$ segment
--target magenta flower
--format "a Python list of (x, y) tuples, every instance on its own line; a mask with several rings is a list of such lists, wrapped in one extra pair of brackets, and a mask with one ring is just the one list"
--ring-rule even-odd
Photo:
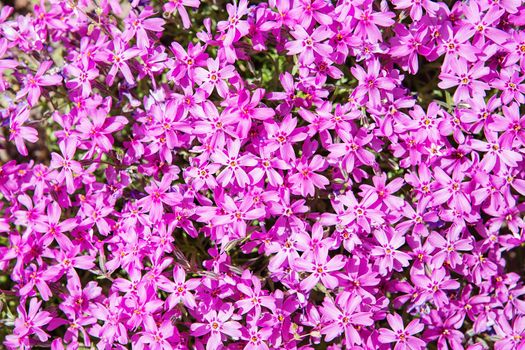
[(525, 68), (525, 34), (521, 31), (514, 31), (503, 45), (503, 46), (508, 52), (505, 58), (505, 66), (510, 66), (517, 63), (519, 64), (521, 69), (524, 70)]
[(506, 68), (499, 72), (499, 77), (491, 81), (491, 86), (501, 91), (502, 91), (501, 100), (503, 104), (507, 105), (513, 100), (521, 104), (525, 104), (525, 83), (522, 82), (525, 78), (525, 75), (520, 75), (520, 72), (510, 68)]
[(52, 319), (51, 314), (46, 311), (39, 311), (42, 303), (35, 298), (31, 298), (29, 304), (29, 308), (27, 311), (23, 304), (19, 305), (17, 309), (19, 317), (15, 321), (14, 335), (8, 335), (7, 340), (31, 334), (34, 334), (38, 337), (40, 341), (44, 342), (49, 339), (49, 335), (41, 328), (48, 324)]
[(343, 143), (335, 143), (327, 146), (327, 150), (331, 152), (329, 157), (342, 158), (342, 163), (346, 171), (350, 173), (357, 167), (363, 165), (372, 165), (375, 159), (374, 155), (363, 147), (372, 140), (373, 135), (368, 135), (363, 131), (359, 130), (355, 136), (344, 130), (340, 130), (339, 134)]
[(217, 25), (217, 29), (222, 32), (226, 32), (224, 40), (224, 45), (228, 46), (237, 41), (242, 37), (248, 34), (250, 27), (247, 20), (242, 20), (240, 19), (248, 13), (248, 0), (240, 0), (238, 4), (235, 5), (231, 4), (226, 4), (226, 10), (229, 16), (227, 21), (220, 21)]
[(9, 141), (14, 141), (18, 151), (21, 155), (27, 156), (28, 152), (27, 148), (24, 142), (24, 140), (34, 143), (38, 141), (38, 135), (37, 130), (31, 127), (22, 125), (29, 119), (30, 108), (23, 107), (19, 109), (17, 114), (11, 119), (9, 127)]
[(369, 40), (373, 43), (377, 42), (381, 40), (381, 33), (378, 27), (387, 27), (391, 26), (396, 22), (392, 19), (395, 15), (394, 13), (387, 11), (373, 12), (371, 2), (367, 2), (363, 7), (354, 7), (355, 12), (354, 16), (357, 20), (357, 25), (355, 30), (355, 34), (361, 37)]
[(212, 221), (217, 225), (232, 224), (235, 233), (240, 237), (244, 237), (246, 234), (247, 225), (245, 220), (253, 220), (262, 218), (265, 214), (264, 208), (253, 207), (254, 203), (253, 197), (247, 197), (237, 204), (236, 204), (231, 197), (225, 194), (219, 203), (223, 210), (224, 215), (217, 215), (212, 218)]
[(252, 275), (251, 280), (253, 288), (245, 284), (241, 283), (237, 285), (237, 289), (244, 294), (244, 298), (236, 302), (236, 306), (240, 308), (241, 314), (244, 314), (248, 312), (253, 309), (255, 310), (255, 317), (260, 317), (262, 308), (261, 307), (263, 306), (269, 310), (274, 311), (276, 307), (274, 297), (267, 295), (261, 291), (261, 284), (259, 278)]
[(82, 175), (83, 169), (81, 164), (73, 159), (75, 154), (77, 143), (77, 139), (67, 139), (59, 143), (59, 147), (63, 156), (56, 153), (52, 153), (51, 156), (52, 157), (50, 167), (52, 169), (61, 169), (60, 173), (57, 175), (56, 179), (60, 184), (65, 180), (67, 191), (70, 195), (75, 192), (74, 176)]
[(168, 175), (165, 175), (160, 182), (153, 180), (149, 185), (145, 187), (145, 190), (148, 195), (139, 200), (139, 205), (146, 210), (149, 211), (149, 218), (151, 222), (157, 222), (161, 219), (164, 212), (164, 204), (171, 205), (175, 205), (181, 201), (180, 194), (171, 191), (172, 176)]
[(447, 202), (452, 206), (460, 210), (467, 212), (471, 211), (470, 199), (468, 193), (468, 182), (463, 182), (463, 177), (459, 171), (455, 171), (452, 175), (452, 178), (440, 168), (436, 167), (434, 170), (434, 175), (440, 189), (436, 191), (432, 194), (433, 198), (433, 204), (438, 205)]
[(162, 32), (165, 21), (160, 18), (148, 18), (156, 13), (150, 8), (147, 7), (138, 14), (132, 10), (125, 20), (126, 28), (122, 35), (122, 39), (127, 42), (136, 35), (137, 48), (144, 49), (151, 46), (151, 41), (148, 37), (148, 31), (157, 32)]
[(459, 282), (453, 280), (446, 274), (446, 270), (441, 267), (436, 267), (432, 272), (430, 277), (422, 274), (412, 274), (411, 279), (415, 286), (422, 288), (425, 291), (424, 294), (428, 299), (432, 298), (436, 306), (441, 308), (449, 302), (449, 298), (445, 291), (458, 289), (460, 286)]
[(479, 62), (468, 68), (468, 63), (464, 58), (460, 58), (457, 60), (450, 60), (450, 73), (442, 73), (440, 76), (441, 82), (437, 85), (444, 90), (454, 86), (458, 86), (454, 94), (454, 101), (458, 102), (467, 100), (469, 97), (478, 96), (485, 96), (485, 91), (489, 89), (489, 85), (479, 79), (489, 74), (489, 68), (484, 66), (483, 62)]
[(268, 134), (268, 140), (266, 146), (269, 151), (275, 151), (279, 150), (282, 159), (286, 161), (293, 159), (295, 157), (295, 153), (293, 149), (294, 144), (303, 140), (307, 137), (307, 133), (301, 132), (301, 129), (296, 128), (298, 120), (289, 115), (285, 117), (280, 125), (270, 122), (264, 124), (266, 130)]
[(188, 13), (185, 7), (186, 6), (194, 8), (198, 8), (200, 4), (200, 0), (170, 0), (163, 5), (163, 10), (169, 13), (173, 13), (176, 11), (178, 12), (182, 20), (183, 25), (185, 29), (189, 28), (191, 26), (191, 22), (189, 18)]
[(379, 270), (380, 274), (384, 275), (392, 270), (400, 271), (402, 267), (408, 266), (411, 259), (410, 255), (397, 249), (404, 245), (405, 240), (399, 231), (391, 230), (386, 231), (379, 229), (374, 231), (374, 236), (380, 245), (381, 246), (372, 248), (371, 253), (372, 256), (376, 256), (379, 263)]
[(494, 327), (499, 338), (500, 338), (495, 344), (495, 349), (499, 350), (522, 349), (525, 345), (525, 316), (520, 316), (516, 318), (511, 326), (508, 320), (504, 317), (499, 317)]
[(163, 323), (159, 325), (155, 322), (153, 318), (147, 318), (144, 326), (144, 330), (138, 340), (135, 344), (138, 349), (144, 349), (146, 344), (148, 344), (149, 348), (156, 349), (167, 350), (172, 348), (172, 344), (169, 339), (173, 336), (175, 332), (175, 328), (169, 320), (164, 321)]
[(232, 140), (228, 140), (228, 154), (221, 150), (217, 151), (212, 155), (212, 159), (218, 164), (225, 166), (224, 168), (217, 177), (217, 181), (224, 186), (234, 181), (240, 186), (244, 186), (250, 182), (249, 177), (243, 167), (250, 166), (255, 166), (257, 163), (256, 159), (247, 154), (239, 156), (240, 149), (241, 145), (239, 139)]
[(331, 31), (325, 27), (319, 27), (314, 30), (312, 34), (310, 34), (301, 26), (296, 26), (295, 30), (290, 33), (296, 39), (285, 44), (285, 47), (288, 51), (288, 55), (294, 55), (299, 54), (299, 60), (305, 65), (309, 65), (315, 61), (315, 53), (322, 57), (326, 57), (330, 55), (333, 50), (331, 46), (322, 42), (332, 35)]
[(359, 84), (355, 90), (355, 98), (362, 100), (365, 102), (370, 102), (372, 106), (378, 106), (381, 100), (381, 90), (386, 90), (388, 91), (394, 89), (395, 85), (392, 79), (384, 76), (382, 76), (379, 60), (375, 59), (370, 63), (366, 72), (363, 68), (357, 65), (351, 69), (352, 74), (359, 82)]
[(3, 76), (3, 72), (8, 69), (13, 69), (17, 67), (19, 63), (15, 60), (13, 59), (3, 59), (4, 56), (8, 48), (7, 46), (8, 42), (4, 38), (0, 38), (0, 91), (5, 91), (6, 87), (6, 81), (5, 81)]
[(319, 155), (315, 155), (309, 162), (306, 159), (302, 158), (297, 161), (295, 166), (296, 172), (289, 176), (288, 181), (293, 184), (292, 193), (297, 194), (313, 196), (316, 188), (324, 189), (329, 183), (328, 179), (324, 176), (317, 174), (316, 171), (323, 171), (326, 167), (326, 163)]
[(54, 63), (50, 61), (46, 61), (41, 63), (40, 67), (34, 75), (30, 74), (27, 74), (24, 79), (24, 86), (16, 95), (16, 99), (20, 99), (27, 95), (27, 101), (30, 106), (34, 106), (37, 102), (42, 92), (42, 87), (53, 86), (58, 85), (62, 82), (62, 77), (57, 74), (50, 74), (44, 75), (51, 67)]
[(97, 149), (99, 149), (103, 152), (109, 152), (112, 148), (114, 140), (111, 134), (123, 128), (129, 122), (124, 116), (110, 117), (108, 118), (105, 110), (101, 109), (97, 109), (92, 116), (92, 120), (85, 118), (78, 124), (77, 129), (81, 134), (81, 138), (91, 140), (91, 152), (93, 152)]
[(310, 274), (307, 278), (302, 281), (300, 285), (301, 289), (308, 291), (314, 288), (320, 280), (326, 288), (331, 289), (336, 288), (338, 284), (338, 280), (335, 273), (340, 270), (345, 265), (345, 261), (342, 255), (337, 255), (332, 258), (328, 259), (328, 248), (321, 248), (316, 253), (307, 256), (310, 259), (300, 258), (295, 259), (294, 263), (294, 267), (301, 271), (309, 272)]
[(393, 0), (396, 9), (410, 9), (410, 17), (415, 21), (419, 21), (423, 15), (423, 10), (433, 15), (439, 8), (438, 4), (429, 0), (418, 1), (412, 0)]
[(344, 214), (341, 218), (341, 222), (344, 226), (353, 222), (367, 232), (371, 232), (371, 227), (377, 225), (382, 224), (384, 221), (382, 217), (383, 215), (381, 211), (373, 207), (373, 205), (378, 198), (376, 194), (372, 194), (362, 199), (359, 203), (351, 191), (348, 191), (345, 195), (337, 197), (346, 208)]
[(106, 49), (97, 53), (97, 59), (102, 61), (111, 65), (111, 67), (106, 78), (106, 84), (110, 86), (112, 85), (118, 72), (120, 71), (128, 84), (133, 85), (135, 80), (129, 66), (126, 62), (132, 58), (140, 54), (142, 50), (138, 48), (128, 48), (124, 38), (117, 38), (112, 41), (112, 50)]
[(493, 132), (487, 132), (486, 137), (488, 141), (484, 141), (476, 139), (472, 139), (468, 142), (473, 149), (485, 153), (482, 160), (481, 164), (486, 172), (488, 172), (495, 168), (498, 169), (505, 169), (507, 166), (512, 168), (517, 166), (517, 162), (521, 161), (523, 158), (521, 154), (511, 149), (508, 138), (503, 139), (502, 137), (497, 138), (497, 134)]
[(83, 211), (86, 217), (80, 224), (92, 226), (95, 224), (98, 230), (102, 235), (107, 236), (110, 232), (113, 221), (107, 217), (110, 213), (114, 212), (112, 208), (106, 204), (104, 199), (102, 196), (98, 196), (93, 204), (89, 203), (84, 203)]
[(259, 107), (260, 102), (264, 95), (264, 89), (257, 89), (253, 94), (251, 98), (249, 94), (246, 90), (242, 90), (239, 95), (236, 109), (231, 113), (231, 117), (239, 120), (236, 130), (237, 137), (243, 138), (247, 137), (252, 127), (252, 119), (261, 120), (267, 120), (272, 118), (275, 114), (273, 109), (265, 107)]
[(239, 322), (230, 320), (233, 314), (233, 307), (223, 307), (219, 311), (211, 310), (203, 316), (207, 323), (199, 323), (201, 322), (192, 323), (191, 328), (192, 335), (197, 336), (201, 336), (210, 333), (206, 346), (207, 350), (217, 349), (222, 343), (222, 337), (227, 336), (234, 338), (240, 338), (242, 334), (241, 331), (242, 326)]
[(495, 115), (494, 120), (490, 125), (495, 131), (504, 132), (501, 136), (501, 142), (508, 145), (512, 146), (515, 140), (525, 145), (525, 118), (519, 114), (519, 105), (514, 102), (507, 106), (503, 106), (502, 108), (504, 116)]
[(322, 309), (322, 317), (328, 324), (321, 329), (321, 333), (325, 335), (326, 341), (330, 341), (339, 335), (344, 332), (345, 338), (344, 342), (347, 348), (362, 344), (362, 339), (355, 327), (368, 326), (373, 324), (372, 316), (371, 312), (362, 311), (361, 304), (362, 298), (355, 295), (341, 294), (335, 304), (332, 299), (326, 298), (323, 303)]
[(66, 82), (66, 87), (73, 89), (71, 90), (80, 89), (81, 94), (82, 98), (86, 98), (90, 95), (92, 91), (92, 87), (91, 82), (99, 76), (99, 71), (93, 62), (85, 63), (83, 59), (76, 65), (72, 64), (67, 67), (67, 71), (73, 78)]
[(195, 70), (195, 79), (202, 89), (209, 95), (216, 89), (218, 93), (221, 97), (225, 97), (228, 92), (228, 84), (224, 81), (235, 76), (235, 68), (231, 65), (227, 65), (221, 68), (220, 59), (207, 58), (207, 70), (201, 67), (197, 67)]
[(445, 263), (453, 268), (462, 263), (462, 258), (457, 251), (469, 251), (473, 248), (469, 239), (459, 239), (462, 231), (462, 227), (455, 225), (447, 232), (446, 239), (435, 231), (429, 236), (429, 240), (433, 247), (437, 248), (438, 252), (433, 256), (432, 263), (436, 266), (441, 266)]
[(405, 328), (403, 324), (403, 319), (399, 314), (395, 313), (392, 315), (387, 315), (387, 320), (391, 329), (381, 328), (379, 331), (379, 341), (383, 343), (396, 343), (394, 349), (398, 350), (401, 349), (407, 349), (418, 350), (426, 347), (426, 343), (422, 340), (414, 336), (413, 335), (421, 332), (424, 328), (423, 324), (420, 324), (419, 320), (417, 319), (412, 320)]

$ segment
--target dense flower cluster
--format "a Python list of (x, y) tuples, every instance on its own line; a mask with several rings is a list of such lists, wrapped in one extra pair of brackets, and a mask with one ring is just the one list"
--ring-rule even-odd
[(147, 1), (91, 0), (42, 0), (23, 15), (7, 5), (0, 9), (1, 166), (0, 171), (0, 337), (7, 348), (50, 347), (54, 350), (93, 347), (100, 349), (412, 349), (525, 349), (524, 260), (516, 267), (509, 263), (525, 243), (525, 116), (525, 5), (519, 0), (432, 1), (428, 0), (288, 0), (213, 2), (194, 0)]

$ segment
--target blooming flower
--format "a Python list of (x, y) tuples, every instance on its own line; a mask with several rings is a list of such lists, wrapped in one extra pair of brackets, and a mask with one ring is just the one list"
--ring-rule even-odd
[(198, 322), (191, 325), (191, 331), (194, 336), (199, 336), (210, 333), (210, 335), (206, 345), (206, 349), (209, 350), (218, 348), (222, 341), (223, 336), (228, 336), (234, 338), (239, 338), (242, 334), (240, 330), (242, 326), (239, 322), (230, 320), (233, 313), (233, 307), (227, 307), (218, 311), (212, 310), (205, 314), (204, 318), (208, 323), (202, 323)]
[(398, 349), (404, 348), (415, 349), (415, 350), (425, 348), (426, 343), (413, 335), (421, 332), (424, 327), (417, 319), (411, 321), (405, 328), (403, 325), (402, 317), (398, 313), (391, 315), (387, 315), (387, 321), (392, 330), (384, 328), (379, 329), (379, 340), (384, 343), (396, 343), (395, 348)]
[(30, 74), (26, 74), (24, 88), (19, 91), (16, 96), (16, 99), (20, 99), (27, 95), (27, 101), (30, 106), (34, 106), (38, 101), (38, 100), (41, 95), (42, 91), (41, 87), (52, 86), (60, 84), (62, 80), (61, 76), (57, 74), (45, 74), (51, 67), (53, 63), (50, 61), (46, 61), (41, 64), (39, 68), (34, 75)]
[(230, 65), (227, 65), (221, 68), (220, 60), (216, 59), (208, 58), (207, 61), (207, 66), (208, 70), (198, 66), (195, 70), (195, 78), (199, 85), (201, 89), (205, 91), (208, 95), (212, 93), (214, 89), (217, 89), (218, 94), (222, 97), (225, 97), (228, 91), (228, 87), (225, 81), (226, 80), (234, 76), (234, 67)]

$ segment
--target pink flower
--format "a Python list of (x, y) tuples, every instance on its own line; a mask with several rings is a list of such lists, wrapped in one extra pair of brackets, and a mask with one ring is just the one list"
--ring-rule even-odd
[(404, 245), (405, 239), (400, 232), (393, 229), (382, 230), (381, 228), (374, 231), (374, 236), (381, 247), (373, 247), (371, 251), (371, 255), (376, 257), (379, 264), (379, 272), (384, 275), (393, 270), (400, 271), (404, 267), (408, 266), (411, 259), (410, 255), (397, 249)]
[(132, 10), (125, 20), (126, 25), (126, 29), (122, 35), (122, 38), (127, 42), (136, 35), (137, 39), (137, 47), (140, 49), (144, 49), (150, 47), (152, 43), (148, 36), (148, 31), (158, 32), (162, 32), (165, 21), (160, 18), (148, 18), (156, 13), (150, 8), (146, 7), (138, 14)]
[(264, 208), (253, 207), (254, 201), (252, 197), (246, 197), (237, 204), (236, 204), (231, 197), (225, 194), (221, 199), (223, 199), (219, 203), (224, 212), (224, 215), (216, 215), (212, 220), (214, 224), (219, 225), (231, 224), (232, 225), (235, 236), (241, 237), (245, 237), (247, 225), (245, 220), (254, 220), (263, 218), (265, 214)]
[(208, 70), (198, 66), (195, 70), (195, 79), (202, 89), (209, 95), (216, 89), (219, 95), (224, 98), (228, 92), (228, 84), (224, 81), (235, 76), (235, 68), (231, 65), (227, 65), (220, 69), (221, 65), (219, 59), (208, 58), (207, 63)]
[(228, 21), (221, 21), (217, 23), (217, 28), (219, 31), (226, 32), (224, 39), (224, 45), (229, 46), (238, 41), (242, 37), (247, 35), (250, 29), (250, 26), (246, 20), (242, 20), (240, 19), (248, 13), (248, 0), (240, 0), (238, 4), (235, 5), (231, 4), (226, 4), (226, 10), (228, 14)]
[(183, 6), (186, 6), (194, 8), (198, 8), (200, 4), (200, 0), (170, 0), (163, 5), (163, 10), (169, 13), (178, 12), (182, 20), (185, 30), (191, 26), (191, 22), (188, 15), (186, 8)]
[(67, 139), (59, 143), (59, 147), (63, 156), (56, 153), (52, 153), (51, 156), (52, 157), (50, 167), (52, 169), (61, 169), (60, 173), (57, 175), (56, 179), (60, 184), (65, 180), (67, 191), (70, 195), (75, 192), (74, 176), (82, 175), (83, 169), (81, 164), (73, 159), (74, 157), (78, 141), (75, 139)]
[(198, 279), (192, 279), (186, 280), (186, 274), (181, 266), (178, 265), (173, 268), (173, 282), (165, 278), (159, 284), (159, 288), (171, 294), (166, 300), (167, 308), (172, 309), (182, 301), (185, 306), (191, 309), (193, 309), (197, 307), (194, 296), (191, 291), (192, 291), (198, 287), (200, 283)]
[(300, 286), (302, 290), (311, 291), (320, 280), (326, 288), (331, 289), (337, 288), (338, 280), (336, 272), (340, 270), (345, 264), (345, 258), (341, 255), (337, 255), (332, 258), (328, 258), (328, 247), (317, 249), (317, 252), (310, 255), (306, 255), (309, 259), (301, 258), (295, 259), (293, 266), (300, 271), (310, 272), (310, 274), (306, 279), (302, 280)]
[(371, 232), (371, 224), (374, 226), (382, 224), (384, 222), (383, 213), (379, 210), (373, 207), (373, 205), (376, 201), (378, 197), (375, 193), (369, 195), (358, 202), (354, 195), (350, 190), (345, 195), (339, 196), (337, 199), (346, 209), (341, 217), (341, 223), (344, 225), (354, 223), (367, 232)]
[(103, 152), (109, 152), (112, 148), (114, 140), (111, 134), (124, 128), (128, 121), (125, 117), (121, 116), (111, 117), (107, 118), (107, 112), (103, 109), (97, 109), (93, 114), (91, 120), (88, 118), (83, 118), (76, 128), (81, 134), (81, 138), (88, 139), (91, 143), (91, 149), (89, 154), (99, 148)]
[(260, 317), (261, 313), (261, 307), (263, 306), (271, 311), (275, 311), (276, 306), (274, 297), (263, 292), (261, 292), (261, 284), (259, 278), (253, 275), (250, 279), (253, 288), (243, 283), (238, 284), (237, 288), (240, 292), (244, 294), (243, 298), (236, 302), (236, 306), (240, 308), (241, 314), (244, 314), (248, 312), (253, 309), (255, 310), (255, 317)]
[(39, 68), (35, 74), (27, 74), (24, 79), (25, 81), (24, 87), (16, 94), (16, 99), (20, 99), (25, 96), (28, 95), (27, 101), (30, 106), (34, 106), (37, 102), (42, 92), (42, 87), (58, 85), (63, 81), (61, 76), (56, 74), (52, 74), (44, 75), (44, 73), (50, 69), (53, 64), (53, 61), (46, 61), (41, 63)]
[(457, 251), (468, 251), (472, 250), (471, 239), (460, 239), (460, 235), (464, 228), (458, 225), (453, 225), (451, 229), (449, 229), (445, 238), (436, 232), (434, 232), (429, 236), (429, 240), (433, 247), (439, 251), (432, 257), (432, 263), (436, 266), (441, 266), (445, 263), (453, 268), (462, 263), (462, 258)]
[(222, 343), (222, 337), (227, 336), (234, 338), (240, 338), (242, 334), (241, 331), (242, 326), (239, 322), (230, 320), (233, 314), (234, 308), (225, 304), (224, 307), (217, 311), (213, 310), (209, 311), (203, 316), (207, 323), (196, 322), (191, 324), (191, 333), (195, 336), (201, 336), (210, 333), (210, 335), (206, 346), (206, 350), (217, 349)]
[(394, 13), (386, 11), (378, 12), (373, 12), (372, 7), (372, 2), (367, 2), (364, 8), (358, 7), (354, 8), (355, 12), (354, 16), (358, 22), (354, 33), (364, 39), (368, 39), (373, 43), (377, 42), (381, 40), (381, 33), (378, 26), (385, 27), (391, 26), (396, 22), (392, 19), (395, 15)]
[(315, 61), (315, 53), (322, 57), (326, 57), (330, 55), (333, 50), (331, 46), (322, 42), (332, 35), (332, 32), (327, 28), (322, 26), (315, 29), (311, 35), (301, 26), (296, 26), (294, 31), (290, 34), (296, 39), (286, 43), (285, 47), (288, 51), (288, 55), (294, 55), (299, 54), (300, 61), (305, 65), (309, 65)]
[(505, 317), (502, 316), (498, 318), (496, 323), (494, 327), (499, 338), (500, 338), (495, 344), (495, 350), (501, 350), (522, 349), (525, 345), (525, 316), (518, 316), (513, 322), (512, 327), (509, 322)]
[(442, 73), (440, 76), (441, 82), (437, 85), (444, 90), (454, 86), (458, 86), (454, 95), (454, 101), (458, 102), (467, 100), (469, 97), (478, 96), (485, 96), (485, 91), (489, 89), (489, 85), (479, 79), (489, 74), (489, 68), (484, 66), (484, 62), (478, 62), (470, 67), (468, 67), (468, 62), (462, 58), (450, 61), (450, 73)]
[(31, 127), (22, 125), (29, 119), (30, 109), (31, 108), (23, 107), (18, 110), (16, 115), (11, 119), (9, 127), (9, 141), (14, 141), (17, 148), (18, 152), (24, 156), (28, 156), (28, 151), (26, 146), (24, 140), (34, 143), (38, 141), (38, 135), (37, 130)]
[(127, 83), (133, 86), (135, 80), (129, 66), (126, 62), (132, 58), (140, 54), (142, 50), (138, 48), (126, 48), (127, 44), (124, 38), (117, 37), (112, 42), (113, 50), (106, 49), (98, 53), (98, 58), (111, 65), (111, 67), (106, 77), (106, 84), (110, 86), (113, 85), (114, 80), (119, 70), (122, 73)]
[(144, 188), (148, 195), (139, 200), (139, 205), (146, 210), (149, 211), (149, 218), (151, 222), (156, 222), (160, 220), (164, 212), (164, 204), (171, 205), (175, 205), (181, 201), (180, 193), (170, 191), (173, 178), (169, 175), (165, 175), (160, 182), (152, 180), (150, 184)]
[[(48, 324), (52, 319), (51, 314), (46, 311), (40, 311), (40, 307), (43, 302), (31, 297), (29, 304), (29, 308), (27, 311), (22, 302), (17, 309), (18, 313), (18, 317), (15, 321), (15, 328), (14, 330), (15, 336), (21, 336), (35, 334), (41, 342), (45, 342), (49, 339), (49, 335), (41, 328)], [(8, 335), (7, 338), (12, 338), (13, 336)]]
[(515, 141), (517, 143), (525, 144), (525, 117), (519, 115), (519, 105), (514, 102), (507, 106), (503, 106), (502, 108), (504, 116), (496, 115), (494, 117), (494, 121), (490, 125), (495, 131), (504, 132), (501, 136), (501, 142), (508, 145), (513, 145)]
[(410, 17), (415, 21), (419, 21), (423, 14), (423, 9), (429, 13), (434, 14), (439, 8), (438, 4), (429, 0), (418, 1), (412, 0), (394, 0), (395, 8), (398, 9), (405, 9), (410, 8)]
[(361, 99), (365, 102), (370, 102), (371, 106), (378, 106), (381, 100), (381, 90), (386, 90), (388, 91), (394, 89), (395, 85), (392, 79), (387, 77), (382, 76), (379, 60), (375, 59), (368, 65), (367, 73), (363, 68), (358, 65), (350, 69), (354, 77), (360, 82), (354, 92), (357, 99)]
[(282, 160), (287, 161), (295, 157), (295, 153), (293, 149), (293, 145), (298, 142), (303, 140), (308, 136), (299, 128), (297, 128), (297, 124), (298, 120), (296, 118), (292, 118), (291, 115), (287, 115), (280, 125), (274, 122), (269, 122), (263, 123), (268, 134), (268, 139), (266, 145), (266, 149), (273, 152), (279, 150)]
[(339, 133), (342, 143), (336, 143), (328, 145), (326, 150), (330, 151), (330, 156), (337, 159), (342, 158), (342, 164), (347, 172), (350, 173), (357, 167), (364, 165), (372, 165), (376, 157), (369, 151), (364, 148), (365, 145), (369, 144), (373, 137), (373, 135), (367, 135), (365, 130), (359, 130), (355, 136), (345, 130), (340, 130)]
[(395, 343), (395, 350), (407, 349), (416, 350), (422, 349), (426, 347), (426, 343), (420, 339), (413, 336), (413, 335), (421, 332), (424, 328), (423, 324), (420, 324), (419, 320), (417, 319), (412, 320), (405, 328), (403, 324), (403, 319), (399, 314), (396, 313), (387, 315), (387, 320), (391, 329), (381, 328), (379, 331), (379, 341), (383, 343)]
[(212, 159), (217, 163), (226, 166), (217, 177), (218, 182), (225, 186), (235, 180), (239, 186), (244, 186), (250, 182), (249, 177), (243, 167), (250, 166), (255, 166), (257, 163), (256, 159), (248, 154), (239, 156), (240, 149), (241, 145), (239, 139), (228, 140), (227, 145), (227, 153), (221, 150), (217, 151), (212, 155)]
[(297, 161), (295, 167), (296, 172), (289, 176), (288, 181), (292, 184), (292, 193), (297, 194), (313, 196), (316, 188), (324, 189), (329, 183), (328, 179), (325, 176), (317, 174), (316, 171), (322, 171), (326, 168), (326, 164), (322, 157), (316, 154), (308, 163), (307, 159), (302, 158)]
[(99, 76), (99, 70), (95, 68), (95, 64), (92, 62), (85, 64), (84, 61), (80, 61), (77, 65), (69, 65), (67, 68), (68, 73), (72, 75), (73, 79), (68, 80), (66, 83), (66, 87), (73, 89), (71, 90), (80, 89), (82, 98), (87, 98), (91, 94), (92, 90), (91, 81), (92, 81)]
[(430, 278), (426, 275), (415, 273), (411, 275), (411, 280), (413, 281), (414, 285), (423, 289), (427, 298), (432, 298), (436, 306), (441, 308), (449, 302), (449, 298), (445, 292), (449, 290), (457, 290), (460, 286), (459, 282), (451, 279), (447, 274), (445, 268), (436, 266), (432, 272)]
[(501, 100), (503, 104), (507, 105), (513, 100), (521, 104), (525, 104), (525, 83), (522, 82), (525, 79), (525, 75), (520, 75), (520, 71), (511, 68), (502, 69), (499, 73), (499, 78), (494, 79), (491, 83), (491, 86), (501, 91), (502, 91)]
[(345, 336), (345, 344), (348, 349), (355, 345), (361, 345), (362, 339), (355, 327), (358, 326), (369, 326), (373, 324), (372, 316), (371, 312), (362, 311), (362, 297), (355, 295), (342, 292), (336, 300), (336, 304), (331, 298), (325, 298), (321, 309), (323, 318), (328, 323), (321, 329), (321, 333), (325, 335), (325, 340), (330, 341), (339, 335), (344, 332)]
[(265, 93), (263, 89), (256, 89), (251, 98), (247, 90), (240, 91), (236, 106), (231, 113), (231, 118), (239, 120), (236, 130), (236, 135), (240, 138), (246, 138), (252, 127), (252, 119), (261, 120), (269, 120), (276, 114), (271, 108), (260, 106), (260, 102)]

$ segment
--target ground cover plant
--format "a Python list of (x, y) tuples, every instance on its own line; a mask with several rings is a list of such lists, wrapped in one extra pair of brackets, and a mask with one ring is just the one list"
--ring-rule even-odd
[(9, 1), (0, 7), (0, 342), (4, 348), (99, 349), (468, 349), (525, 350), (525, 159), (525, 5), (519, 0), (340, 0), (198, 1), (40, 0), (18, 7)]

